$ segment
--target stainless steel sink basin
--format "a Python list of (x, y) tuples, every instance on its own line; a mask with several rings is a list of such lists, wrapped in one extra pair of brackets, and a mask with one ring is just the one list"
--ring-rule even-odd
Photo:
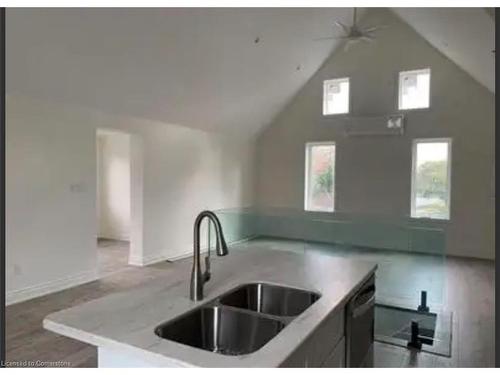
[(186, 345), (213, 352), (226, 355), (239, 355), (248, 354), (256, 351), (262, 347), (280, 332), (283, 328), (320, 298), (319, 294), (305, 290), (263, 283), (252, 283), (243, 285), (173, 320), (164, 323), (155, 328), (155, 334), (159, 337)]
[(284, 323), (279, 320), (221, 306), (208, 306), (199, 308), (176, 319), (163, 324), (154, 329), (157, 336), (190, 346), (226, 355), (239, 355), (251, 353), (262, 347), (285, 327)]
[(320, 298), (320, 294), (293, 288), (261, 283), (253, 283), (244, 285), (231, 292), (221, 297), (219, 301), (222, 305), (226, 305), (272, 315), (289, 317), (299, 315)]

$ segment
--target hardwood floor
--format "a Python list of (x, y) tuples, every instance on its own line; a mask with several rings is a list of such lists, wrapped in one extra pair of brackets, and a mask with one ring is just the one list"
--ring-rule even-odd
[(95, 347), (58, 335), (46, 330), (42, 326), (43, 318), (50, 313), (74, 306), (112, 293), (127, 290), (160, 276), (164, 276), (174, 265), (170, 263), (164, 262), (158, 265), (147, 267), (130, 267), (123, 271), (113, 273), (97, 281), (24, 302), (8, 306), (6, 310), (6, 351), (7, 367), (16, 365), (16, 362), (23, 366), (25, 361), (40, 362), (40, 366), (48, 365), (52, 367), (53, 362), (60, 361), (65, 362), (60, 366), (71, 367), (97, 367), (97, 352)]
[(453, 313), (452, 344), (452, 358), (443, 357), (414, 351), (385, 344), (376, 343), (375, 350), (375, 367), (495, 367), (495, 277), (494, 262), (481, 260), (450, 257), (445, 260), (445, 272), (446, 288), (443, 308)]
[[(443, 277), (445, 289), (443, 307), (454, 314), (452, 349), (452, 358), (447, 358), (425, 353), (412, 352), (407, 349), (379, 343), (375, 344), (375, 366), (380, 367), (493, 367), (495, 356), (494, 282), (495, 278), (494, 262), (479, 260), (449, 257), (442, 264), (444, 271)], [(97, 355), (95, 347), (43, 330), (42, 319), (50, 313), (119, 291), (127, 290), (157, 277), (168, 277), (168, 272), (180, 262), (191, 262), (190, 258), (173, 263), (163, 262), (147, 267), (126, 266), (122, 271), (111, 273), (97, 281), (28, 301), (8, 306), (6, 312), (6, 349), (7, 367), (18, 365), (32, 367), (38, 366), (97, 367)], [(429, 269), (429, 258), (418, 254), (402, 255), (365, 250), (361, 252), (341, 252), (345, 256), (374, 260), (380, 264), (387, 261), (387, 255), (391, 260), (391, 266), (383, 272), (395, 272), (407, 266), (409, 259), (415, 264), (425, 264)], [(240, 250), (245, 250), (246, 244), (239, 246)], [(316, 251), (310, 247), (308, 251)]]
[(105, 276), (114, 272), (121, 271), (129, 268), (128, 264), (130, 244), (128, 241), (123, 241), (100, 238), (97, 240), (98, 248), (98, 269), (100, 277)]

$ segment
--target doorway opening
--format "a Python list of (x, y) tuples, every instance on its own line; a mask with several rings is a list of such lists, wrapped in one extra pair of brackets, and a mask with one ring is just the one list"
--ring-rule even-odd
[(130, 257), (132, 234), (131, 155), (131, 135), (117, 131), (98, 128), (96, 136), (97, 169), (96, 180), (97, 238), (97, 262), (98, 272), (100, 276), (122, 270), (128, 267)]

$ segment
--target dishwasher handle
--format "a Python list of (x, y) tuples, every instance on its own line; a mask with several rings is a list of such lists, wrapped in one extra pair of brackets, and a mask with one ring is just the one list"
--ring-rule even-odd
[(364, 313), (375, 305), (375, 286), (371, 285), (366, 289), (358, 294), (355, 298), (352, 303), (352, 308), (351, 313), (353, 318), (359, 317), (364, 314)]
[(375, 305), (375, 295), (371, 296), (366, 302), (352, 310), (352, 314), (353, 318), (356, 318), (362, 315), (371, 308)]

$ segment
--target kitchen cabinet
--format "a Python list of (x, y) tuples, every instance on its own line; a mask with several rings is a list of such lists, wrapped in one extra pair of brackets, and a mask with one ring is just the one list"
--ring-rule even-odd
[(332, 356), (338, 345), (344, 346), (341, 352), (345, 353), (345, 344), (344, 335), (345, 317), (344, 319), (345, 312), (344, 308), (333, 310), (327, 317), (313, 332), (287, 359), (281, 367), (324, 367), (324, 363)]

